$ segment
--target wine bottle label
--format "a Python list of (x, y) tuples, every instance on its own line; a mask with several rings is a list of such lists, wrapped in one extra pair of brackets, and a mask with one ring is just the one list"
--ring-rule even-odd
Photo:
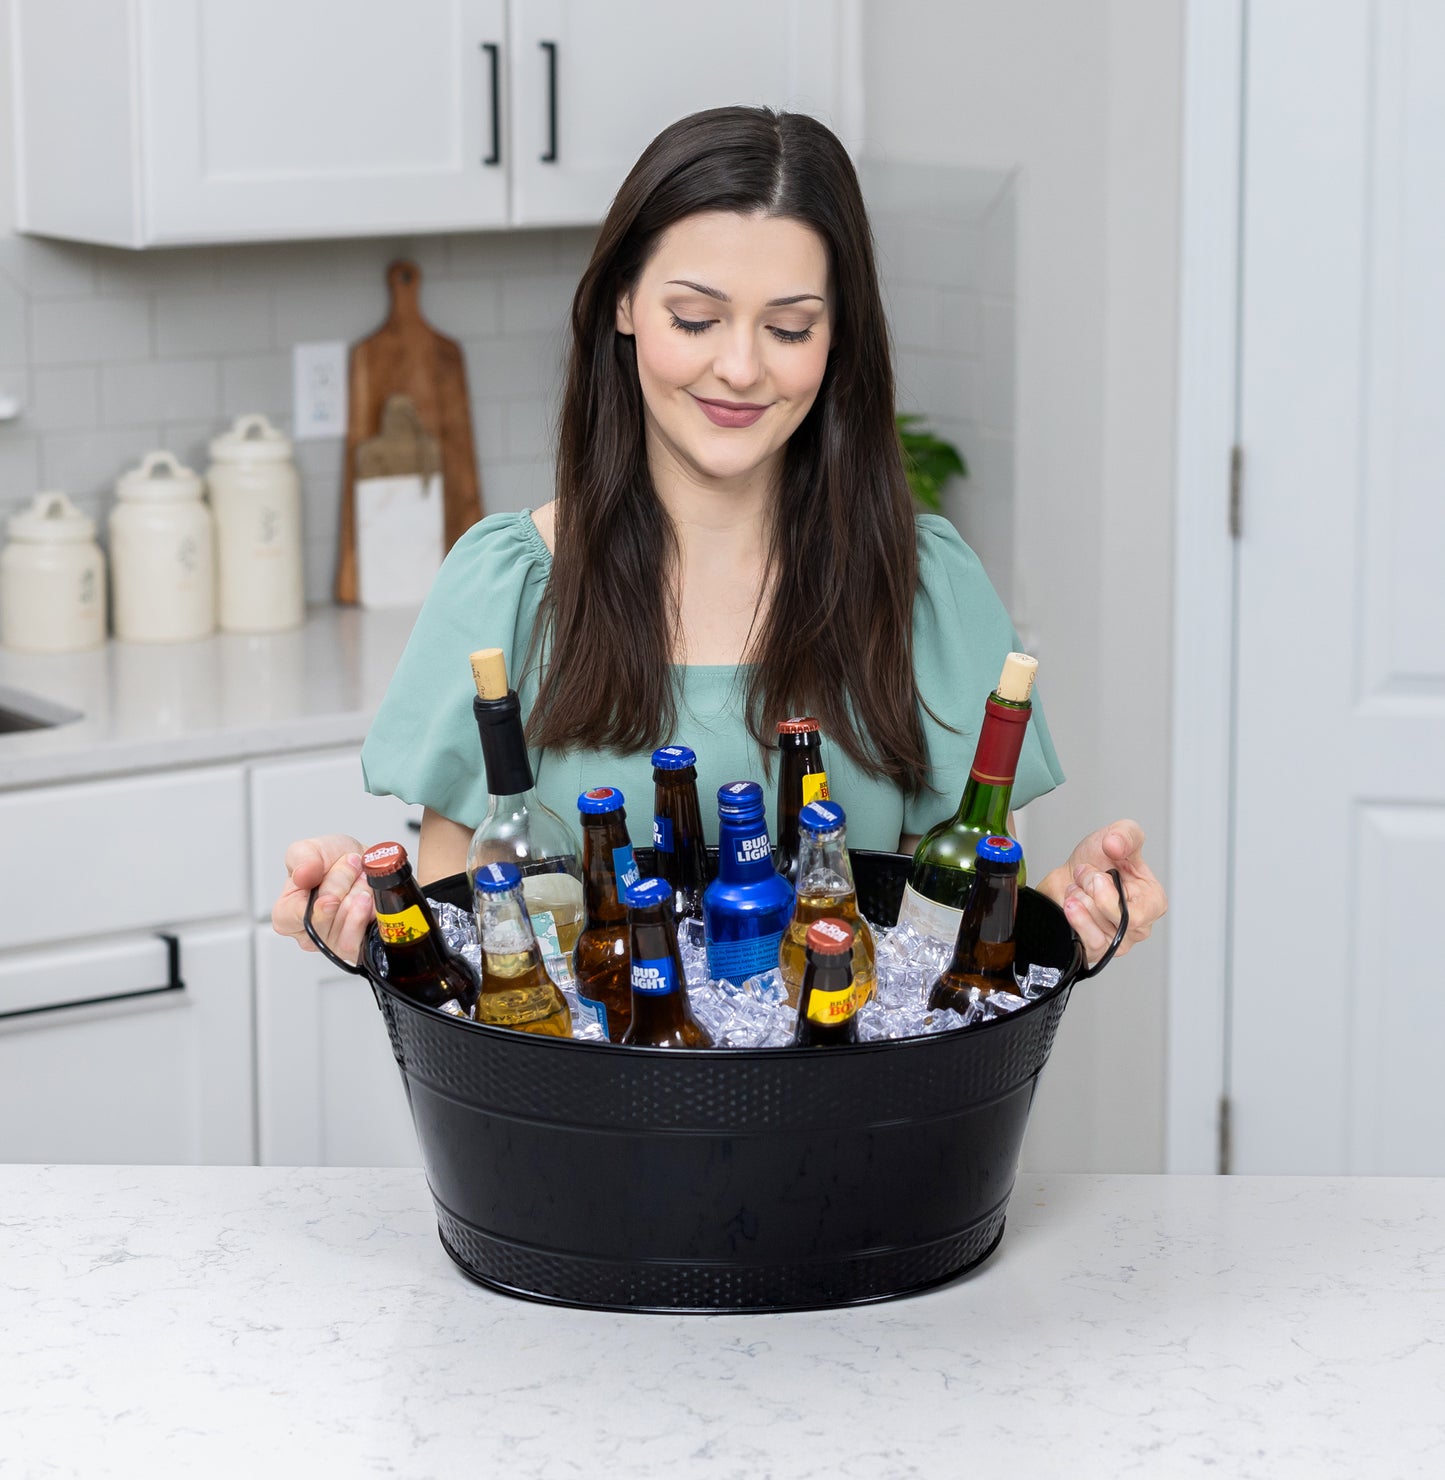
[(601, 1031), (603, 1035), (607, 1036), (608, 1021), (606, 1005), (599, 1001), (587, 997), (578, 992), (577, 997), (576, 1026), (580, 1029), (595, 1024)]
[(815, 988), (809, 995), (806, 1014), (808, 1020), (821, 1025), (835, 1025), (847, 1020), (854, 1014), (859, 1004), (855, 987), (851, 985), (844, 989), (833, 991), (821, 991)]
[(669, 852), (673, 851), (673, 827), (671, 818), (654, 816), (653, 821), (653, 843), (655, 851)]
[(738, 986), (748, 978), (777, 968), (783, 930), (771, 934), (735, 940), (708, 940), (707, 955), (709, 975), (715, 981), (728, 981)]
[(806, 773), (802, 779), (802, 805), (807, 805), (815, 801), (830, 799), (827, 772)]
[(766, 831), (751, 837), (735, 837), (732, 841), (732, 850), (734, 859), (739, 865), (752, 864), (764, 859), (770, 859), (772, 851)]
[(377, 913), (376, 922), (381, 939), (386, 944), (407, 944), (429, 934), (429, 928), (419, 906), (413, 905), (395, 914)]
[(677, 975), (675, 965), (670, 956), (651, 959), (638, 958), (631, 962), (631, 984), (633, 992), (648, 996), (663, 996), (677, 991)]
[(908, 924), (917, 933), (951, 947), (955, 944), (963, 911), (927, 898), (909, 884), (905, 890), (898, 917), (898, 925)]
[(536, 910), (529, 913), (535, 936), (544, 957), (554, 957), (560, 955), (560, 947), (557, 936), (557, 929), (554, 914), (549, 910)]
[(640, 871), (635, 861), (631, 843), (612, 850), (614, 871), (619, 898), (625, 898), (627, 888), (640, 877)]

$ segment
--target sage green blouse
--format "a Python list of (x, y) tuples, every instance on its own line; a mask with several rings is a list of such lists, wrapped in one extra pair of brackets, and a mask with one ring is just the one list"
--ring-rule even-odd
[[(486, 516), (455, 544), (433, 584), (361, 752), (367, 790), (425, 806), (472, 829), (485, 815), (488, 793), (471, 702), (474, 692), (468, 654), (481, 647), (500, 647), (526, 715), (537, 692), (536, 672), (521, 672), (552, 558), (527, 511)], [(914, 662), (919, 690), (928, 707), (958, 733), (923, 715), (933, 788), (911, 798), (887, 781), (867, 776), (823, 736), (831, 796), (846, 809), (850, 846), (893, 851), (903, 833), (921, 833), (955, 808), (968, 775), (985, 702), (1018, 635), (976, 556), (944, 518), (921, 513), (917, 518), (920, 577), (914, 615)], [(679, 687), (678, 730), (665, 741), (689, 745), (696, 751), (699, 795), (708, 840), (716, 842), (716, 789), (738, 779), (756, 779), (766, 788), (769, 819), (775, 817), (776, 764), (766, 776), (760, 751), (741, 715), (744, 671), (729, 666), (679, 665), (673, 670)], [(653, 787), (649, 752), (532, 752), (537, 791), (545, 804), (575, 824), (577, 795), (588, 788), (610, 784), (625, 793), (634, 843), (649, 843)], [(1064, 780), (1037, 694), (1016, 778), (1013, 806), (1020, 807)]]

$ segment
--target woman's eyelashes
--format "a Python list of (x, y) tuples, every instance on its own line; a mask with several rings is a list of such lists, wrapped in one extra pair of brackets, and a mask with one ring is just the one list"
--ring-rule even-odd
[[(769, 331), (782, 343), (805, 343), (813, 337), (813, 330), (812, 326), (801, 330), (790, 330), (769, 326)], [(680, 318), (675, 312), (670, 311), (672, 327), (690, 335), (701, 334), (717, 320), (690, 321)]]

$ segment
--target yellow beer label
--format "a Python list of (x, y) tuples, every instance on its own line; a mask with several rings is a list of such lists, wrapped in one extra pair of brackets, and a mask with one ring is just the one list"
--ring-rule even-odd
[(379, 933), (383, 942), (387, 944), (405, 944), (418, 939), (429, 933), (429, 928), (419, 906), (413, 905), (398, 913), (393, 914), (377, 913), (376, 918)]
[(839, 991), (822, 991), (815, 989), (810, 993), (807, 1006), (807, 1016), (810, 1021), (823, 1025), (832, 1025), (845, 1021), (854, 1014), (857, 1006), (855, 988), (851, 985)]
[(815, 801), (830, 799), (827, 772), (806, 773), (802, 779), (802, 805), (807, 805)]

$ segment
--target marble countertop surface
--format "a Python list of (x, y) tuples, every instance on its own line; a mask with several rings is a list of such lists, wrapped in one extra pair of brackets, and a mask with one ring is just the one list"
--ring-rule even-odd
[(1397, 1477), (1445, 1475), (1445, 1180), (1020, 1175), (1000, 1250), (972, 1276), (912, 1299), (832, 1312), (767, 1316), (618, 1315), (545, 1307), (494, 1294), (465, 1280), (439, 1246), (423, 1176), (417, 1170), (7, 1167), (0, 1182), (0, 1476), (204, 1475), (737, 1477), (742, 1480), (963, 1475), (1026, 1477)]
[(79, 718), (49, 728), (0, 734), (0, 789), (186, 765), (221, 762), (262, 754), (360, 743), (379, 704), (416, 618), (416, 610), (378, 611), (323, 606), (311, 608), (302, 629), (265, 636), (222, 634), (197, 642), (162, 646), (111, 641), (91, 652), (65, 655), (23, 655), (0, 649), (0, 707), (15, 707), (15, 696), (39, 699), (44, 707), (78, 713)]

